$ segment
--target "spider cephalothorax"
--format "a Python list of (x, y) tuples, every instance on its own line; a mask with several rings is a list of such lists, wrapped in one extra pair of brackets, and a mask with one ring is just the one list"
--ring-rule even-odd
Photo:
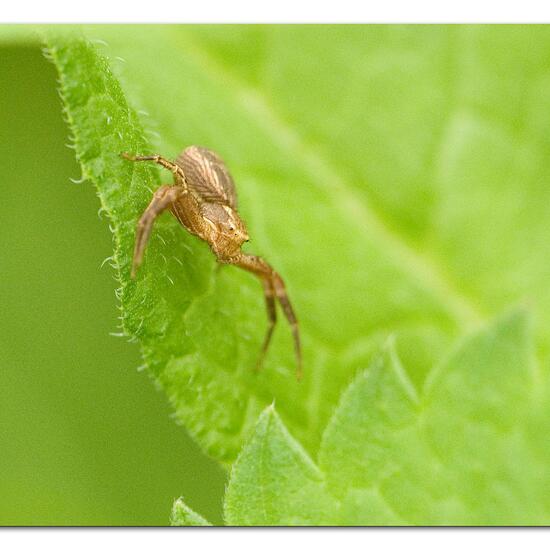
[(237, 212), (227, 205), (206, 202), (201, 204), (201, 213), (204, 219), (209, 226), (210, 233), (206, 239), (209, 243), (212, 250), (218, 258), (225, 258), (229, 259), (240, 254), (240, 249), (243, 243), (250, 240), (245, 226)]
[(301, 352), (298, 323), (281, 277), (266, 261), (259, 257), (242, 253), (240, 246), (249, 239), (247, 230), (237, 211), (237, 197), (234, 182), (225, 164), (217, 154), (203, 147), (191, 146), (184, 150), (173, 163), (158, 155), (133, 156), (123, 152), (122, 157), (132, 161), (152, 161), (173, 172), (174, 185), (163, 185), (155, 192), (149, 205), (138, 222), (132, 270), (133, 278), (142, 260), (145, 248), (156, 217), (166, 210), (170, 210), (177, 219), (189, 232), (207, 242), (220, 263), (235, 264), (259, 277), (263, 285), (269, 323), (257, 365), (261, 366), (270, 342), (276, 320), (276, 300), (278, 300), (293, 332), (297, 366), (297, 377), (301, 377)]

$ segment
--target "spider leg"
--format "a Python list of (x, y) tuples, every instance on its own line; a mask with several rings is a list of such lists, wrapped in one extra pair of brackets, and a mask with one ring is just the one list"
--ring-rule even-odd
[(152, 229), (155, 219), (164, 211), (171, 207), (171, 206), (185, 190), (178, 186), (163, 185), (156, 190), (150, 203), (139, 220), (137, 226), (131, 277), (134, 278), (143, 258), (144, 251)]
[(262, 278), (262, 282), (264, 289), (264, 294), (268, 319), (268, 327), (264, 339), (261, 351), (256, 364), (256, 370), (260, 370), (262, 366), (268, 348), (270, 343), (277, 319), (275, 296), (275, 290), (270, 278)]
[(125, 152), (120, 154), (124, 159), (136, 162), (137, 161), (151, 161), (156, 163), (170, 171), (182, 181), (187, 188), (186, 183), (185, 176), (183, 172), (182, 168), (175, 163), (170, 161), (159, 155), (145, 155), (147, 156), (139, 155), (135, 156)]
[(230, 262), (248, 271), (253, 273), (261, 279), (264, 286), (264, 291), (268, 313), (269, 320), (269, 324), (267, 332), (265, 336), (259, 363), (262, 361), (270, 342), (276, 319), (274, 297), (278, 299), (287, 320), (290, 325), (294, 340), (294, 344), (297, 363), (296, 375), (299, 381), (302, 376), (302, 362), (301, 345), (299, 331), (298, 322), (287, 294), (285, 286), (283, 281), (279, 274), (263, 259), (257, 256), (241, 254)]
[(297, 363), (296, 376), (299, 381), (302, 377), (303, 373), (302, 366), (302, 361), (301, 344), (298, 323), (297, 319), (287, 294), (283, 280), (277, 272), (273, 271), (272, 276), (272, 284), (277, 298), (283, 310), (283, 312), (290, 326), (293, 335), (296, 359), (297, 359)]

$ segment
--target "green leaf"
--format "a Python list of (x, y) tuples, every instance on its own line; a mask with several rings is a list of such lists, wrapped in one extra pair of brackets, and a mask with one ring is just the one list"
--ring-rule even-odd
[(393, 474), (394, 467), (388, 460), (386, 452), (394, 437), (399, 434), (406, 433), (415, 422), (418, 398), (415, 391), (402, 368), (392, 345), (388, 343), (388, 348), (385, 353), (376, 358), (368, 370), (362, 371), (344, 394), (340, 405), (332, 417), (324, 434), (319, 458), (320, 466), (328, 473), (328, 481), (333, 491), (343, 497), (351, 487), (360, 488), (371, 488), (378, 478)]
[[(505, 416), (512, 411), (514, 433), (525, 429), (524, 417), (519, 409), (531, 405), (520, 389), (528, 386), (532, 375), (530, 348), (525, 317), (518, 313), (503, 319), (490, 328), (471, 337), (437, 369), (419, 401), (410, 400), (392, 354), (355, 382), (344, 397), (325, 434), (320, 459), (323, 469), (338, 491), (366, 487), (379, 493), (392, 511), (407, 524), (494, 524), (521, 523), (520, 518), (543, 524), (545, 515), (537, 515), (530, 504), (523, 510), (507, 508), (509, 504), (529, 490), (529, 479), (539, 466), (529, 455), (525, 442), (515, 440), (517, 436), (492, 430), (490, 411)], [(509, 461), (522, 465), (523, 475), (516, 479), (517, 472), (505, 470)], [(368, 504), (357, 501), (357, 507), (366, 516), (370, 516)]]
[(297, 445), (277, 419), (276, 429), (269, 430), (265, 412), (253, 437), (234, 467), (226, 498), (226, 520), (232, 524), (295, 524), (295, 510), (310, 510), (322, 503), (314, 518), (308, 517), (302, 522), (307, 524), (384, 525), (546, 525), (550, 520), (550, 453), (545, 441), (550, 422), (548, 418), (548, 382), (544, 380), (545, 398), (541, 399), (541, 390), (535, 391), (537, 374), (528, 322), (525, 314), (515, 311), (488, 328), (470, 337), (435, 370), (426, 390), (417, 396), (403, 370), (392, 346), (354, 381), (345, 393), (324, 434), (318, 467), (309, 464), (309, 471), (316, 473), (315, 482), (294, 466), (299, 453), (289, 451)]
[[(64, 102), (84, 176), (94, 182), (116, 238), (114, 262), (119, 270), (123, 328), (141, 342), (147, 366), (170, 397), (178, 417), (209, 453), (223, 461), (232, 462), (262, 409), (276, 397), (279, 413), (309, 451), (317, 449), (321, 433), (340, 392), (389, 332), (400, 328), (398, 340), (419, 350), (417, 361), (431, 355), (464, 327), (472, 315), (459, 297), (446, 293), (443, 281), (431, 287), (432, 275), (412, 269), (420, 258), (372, 219), (362, 220), (360, 211), (350, 217), (347, 210), (354, 198), (342, 187), (333, 189), (316, 178), (315, 165), (322, 161), (298, 143), (291, 145), (298, 138), (279, 122), (271, 120), (262, 99), (219, 78), (200, 57), (183, 56), (181, 68), (189, 87), (179, 87), (170, 72), (160, 74), (148, 56), (141, 58), (139, 73), (151, 71), (147, 83), (166, 78), (165, 88), (184, 96), (175, 101), (185, 114), (181, 126), (174, 127), (174, 112), (171, 108), (159, 117), (164, 137), (174, 145), (148, 146), (142, 127), (106, 62), (90, 43), (76, 39), (59, 38), (50, 40), (50, 51), (59, 71)], [(254, 376), (253, 369), (266, 325), (261, 288), (250, 275), (228, 267), (218, 270), (207, 246), (185, 232), (167, 215), (157, 223), (143, 266), (136, 281), (129, 280), (135, 223), (159, 181), (155, 167), (131, 164), (119, 158), (120, 151), (145, 152), (160, 150), (170, 157), (188, 143), (199, 143), (217, 149), (228, 161), (238, 183), (243, 214), (250, 227), (255, 252), (263, 253), (283, 274), (301, 320), (306, 376), (300, 385), (294, 379), (294, 360), (288, 327), (280, 323), (263, 372)], [(171, 29), (152, 28), (147, 40), (155, 39), (155, 52), (167, 54), (173, 37)], [(285, 206), (289, 197), (308, 213), (298, 216)], [(389, 308), (388, 299), (400, 288), (400, 298)], [(152, 90), (135, 103), (159, 96)], [(367, 298), (368, 308), (357, 295)]]
[(252, 438), (245, 446), (239, 458), (233, 466), (231, 480), (227, 489), (225, 501), (225, 518), (229, 525), (321, 525), (325, 523), (323, 517), (329, 517), (337, 503), (325, 492), (323, 476), (301, 447), (289, 434), (273, 407), (269, 407), (261, 415)]
[(426, 262), (454, 289), (461, 305), (491, 318), (516, 301), (527, 297), (542, 317), (537, 329), (547, 351), (550, 340), (550, 293), (547, 254), (550, 225), (549, 179), (550, 63), (546, 54), (550, 45), (549, 26), (433, 25), (428, 26), (380, 25), (295, 27), (196, 27), (173, 29), (184, 57), (198, 55), (220, 80), (230, 81), (241, 95), (251, 91), (263, 110), (255, 104), (248, 106), (280, 123), (277, 128), (295, 136), (306, 159), (316, 158), (316, 178), (336, 192), (342, 189), (353, 196), (355, 207), (348, 210), (367, 224), (375, 217), (395, 236), (420, 252), (421, 266), (414, 264), (415, 275), (426, 274)]
[(181, 497), (174, 502), (170, 519), (170, 524), (173, 526), (210, 526), (211, 524), (201, 516), (188, 507)]

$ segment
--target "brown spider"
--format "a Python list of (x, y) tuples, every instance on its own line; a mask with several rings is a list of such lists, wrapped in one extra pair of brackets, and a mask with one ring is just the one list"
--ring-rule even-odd
[(234, 182), (222, 159), (214, 152), (200, 146), (190, 146), (183, 151), (173, 163), (158, 155), (138, 156), (122, 153), (122, 157), (131, 161), (152, 161), (171, 171), (174, 179), (174, 185), (163, 185), (156, 190), (150, 203), (138, 222), (131, 275), (133, 279), (142, 261), (145, 248), (155, 220), (163, 211), (169, 209), (183, 227), (192, 234), (207, 242), (220, 263), (233, 264), (255, 274), (262, 281), (269, 323), (256, 368), (261, 367), (271, 340), (277, 317), (275, 298), (277, 298), (292, 329), (297, 365), (296, 375), (300, 380), (302, 373), (301, 347), (297, 320), (290, 302), (281, 276), (264, 260), (257, 256), (244, 254), (240, 248), (249, 238), (246, 228), (237, 211), (237, 198)]

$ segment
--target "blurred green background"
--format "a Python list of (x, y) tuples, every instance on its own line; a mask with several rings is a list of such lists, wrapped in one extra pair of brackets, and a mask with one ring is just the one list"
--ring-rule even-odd
[(0, 167), (0, 178), (3, 186), (0, 237), (1, 282), (0, 287), (0, 525), (14, 525), (167, 524), (173, 498), (183, 495), (190, 506), (213, 522), (220, 522), (225, 473), (197, 447), (172, 419), (165, 395), (157, 391), (146, 374), (138, 372), (140, 357), (138, 347), (110, 334), (118, 332), (114, 282), (109, 264), (100, 265), (113, 251), (107, 222), (98, 216), (99, 202), (90, 183), (73, 184), (81, 176), (72, 151), (66, 147), (67, 131), (56, 90), (54, 68), (44, 59), (39, 48), (23, 44), (0, 46), (0, 147), (3, 157)]

